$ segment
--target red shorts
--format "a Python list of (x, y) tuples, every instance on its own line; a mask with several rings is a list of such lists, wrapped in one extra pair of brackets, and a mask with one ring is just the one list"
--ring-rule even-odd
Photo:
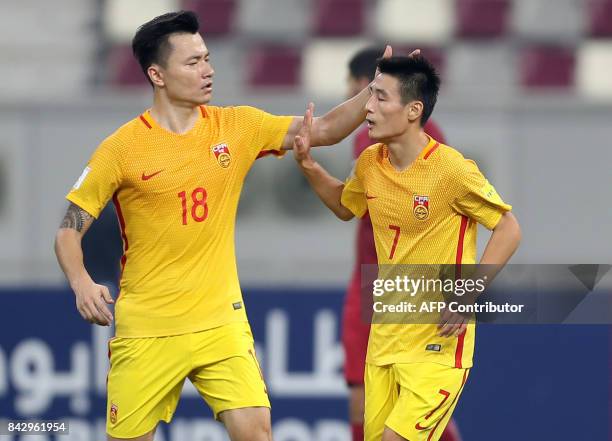
[(345, 355), (344, 372), (345, 379), (348, 385), (364, 385), (364, 380), (365, 364), (370, 326), (369, 322), (364, 319), (361, 308), (360, 276), (352, 278), (346, 293), (343, 311), (342, 336), (342, 341)]

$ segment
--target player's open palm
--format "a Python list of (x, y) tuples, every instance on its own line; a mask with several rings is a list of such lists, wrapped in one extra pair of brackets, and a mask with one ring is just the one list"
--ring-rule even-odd
[(311, 133), (314, 109), (314, 103), (309, 103), (303, 119), (302, 125), (297, 135), (295, 136), (293, 148), (294, 156), (299, 165), (307, 167), (313, 164), (314, 162), (310, 154), (311, 142)]
[(97, 284), (92, 281), (89, 281), (80, 286), (75, 287), (76, 303), (77, 308), (82, 317), (89, 322), (104, 326), (109, 326), (113, 319), (112, 314), (106, 304), (112, 304), (114, 301), (111, 296), (109, 290), (106, 286)]

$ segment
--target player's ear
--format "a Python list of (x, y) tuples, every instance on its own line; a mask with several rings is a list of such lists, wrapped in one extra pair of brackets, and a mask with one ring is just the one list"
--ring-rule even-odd
[(412, 101), (405, 105), (407, 106), (406, 107), (407, 113), (409, 121), (413, 122), (419, 120), (421, 117), (423, 113), (423, 103), (420, 101)]
[(155, 86), (162, 87), (165, 85), (164, 81), (163, 74), (160, 68), (157, 64), (153, 64), (147, 69), (147, 73), (151, 81)]

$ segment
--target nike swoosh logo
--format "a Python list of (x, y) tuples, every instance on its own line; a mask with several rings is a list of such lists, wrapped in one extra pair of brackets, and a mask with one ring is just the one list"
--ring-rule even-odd
[(419, 430), (419, 431), (428, 429), (428, 427), (421, 427), (420, 422), (415, 425), (415, 429)]
[(374, 196), (371, 196), (366, 193), (366, 199), (368, 200), (375, 199), (378, 197)]
[(164, 169), (163, 169), (149, 175), (145, 175), (145, 174), (143, 171), (141, 178), (144, 181), (146, 181), (150, 179), (155, 176), (164, 171)]

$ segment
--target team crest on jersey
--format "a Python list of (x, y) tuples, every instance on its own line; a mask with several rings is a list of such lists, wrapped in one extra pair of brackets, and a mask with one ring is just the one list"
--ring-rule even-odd
[(117, 420), (118, 408), (117, 404), (111, 403), (111, 405), (109, 413), (109, 417), (110, 421), (112, 424), (116, 424)]
[(212, 146), (212, 150), (218, 162), (221, 167), (225, 168), (229, 167), (231, 161), (231, 157), (227, 143), (222, 143)]
[(429, 196), (419, 195), (413, 195), (413, 213), (416, 219), (421, 221), (426, 220), (429, 216)]

